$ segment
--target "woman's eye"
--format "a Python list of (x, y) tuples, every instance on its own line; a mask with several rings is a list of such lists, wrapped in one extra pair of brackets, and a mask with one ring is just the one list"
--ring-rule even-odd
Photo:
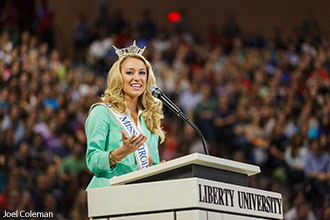
[(134, 73), (131, 71), (128, 71), (125, 73), (130, 75)]
[(145, 75), (147, 73), (143, 71), (142, 71), (139, 73)]

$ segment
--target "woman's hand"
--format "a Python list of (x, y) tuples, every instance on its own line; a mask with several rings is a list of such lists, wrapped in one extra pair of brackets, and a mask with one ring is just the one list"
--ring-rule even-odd
[[(148, 159), (149, 167), (153, 165), (152, 164), (153, 161), (151, 156), (150, 155)], [(157, 164), (160, 164), (167, 162), (165, 161), (167, 160), (162, 160), (162, 161)]]
[(137, 135), (139, 136), (133, 135), (128, 138), (123, 130), (120, 130), (122, 137), (123, 145), (118, 148), (112, 152), (117, 160), (120, 161), (128, 155), (134, 152), (144, 144), (147, 139), (147, 137), (142, 134)]

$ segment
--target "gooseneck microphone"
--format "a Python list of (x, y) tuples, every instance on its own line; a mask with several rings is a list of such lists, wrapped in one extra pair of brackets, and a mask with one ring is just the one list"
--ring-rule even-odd
[(186, 122), (195, 129), (199, 136), (201, 137), (205, 154), (208, 155), (210, 155), (209, 154), (206, 142), (204, 137), (202, 133), (198, 127), (191, 121), (190, 121), (184, 113), (161, 91), (161, 89), (154, 85), (149, 88), (150, 93), (156, 98), (160, 99), (164, 104), (178, 116), (184, 120)]

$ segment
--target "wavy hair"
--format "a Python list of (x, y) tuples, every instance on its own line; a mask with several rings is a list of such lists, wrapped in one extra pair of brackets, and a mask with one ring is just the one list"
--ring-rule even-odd
[(165, 138), (164, 130), (161, 127), (161, 121), (164, 117), (162, 109), (162, 102), (159, 100), (153, 97), (149, 90), (150, 86), (154, 85), (156, 84), (156, 80), (150, 64), (144, 57), (137, 54), (129, 54), (122, 57), (114, 63), (108, 73), (107, 82), (107, 87), (104, 94), (101, 98), (103, 102), (109, 103), (115, 110), (123, 114), (127, 108), (127, 105), (124, 97), (123, 86), (123, 81), (121, 73), (121, 67), (123, 62), (129, 57), (138, 59), (142, 61), (145, 65), (147, 69), (147, 82), (146, 89), (143, 94), (139, 97), (138, 104), (138, 108), (142, 110), (142, 115), (149, 130), (153, 133), (159, 135), (162, 144)]

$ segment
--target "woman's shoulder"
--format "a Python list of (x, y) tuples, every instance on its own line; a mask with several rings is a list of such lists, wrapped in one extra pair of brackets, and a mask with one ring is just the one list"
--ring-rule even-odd
[(107, 110), (105, 104), (100, 102), (101, 103), (96, 103), (91, 106), (89, 112), (89, 113), (94, 112), (106, 112)]
[(106, 106), (102, 103), (95, 103), (97, 104), (93, 104), (90, 108), (88, 118), (101, 117), (103, 117), (109, 115), (109, 113)]
[(87, 131), (88, 129), (89, 128), (94, 129), (95, 126), (102, 127), (101, 125), (108, 127), (112, 122), (111, 115), (108, 111), (106, 106), (105, 106), (101, 104), (95, 104), (91, 106), (88, 116), (85, 122), (85, 127)]

